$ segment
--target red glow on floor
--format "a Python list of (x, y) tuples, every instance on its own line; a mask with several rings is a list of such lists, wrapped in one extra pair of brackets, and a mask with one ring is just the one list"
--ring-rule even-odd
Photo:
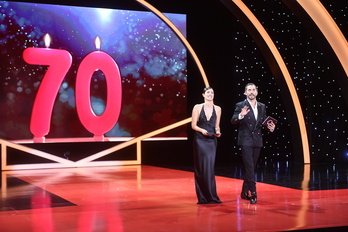
[[(218, 194), (223, 204), (197, 205), (194, 187), (193, 172), (188, 172), (156, 167), (140, 166), (129, 166), (35, 170), (2, 172), (1, 200), (3, 207), (6, 202), (8, 206), (0, 211), (0, 227), (2, 232), (25, 231), (45, 232), (50, 231), (77, 231), (81, 232), (110, 231), (117, 232), (152, 231), (279, 231), (309, 229), (327, 227), (346, 226), (348, 210), (347, 189), (312, 191), (298, 190), (261, 183), (257, 183), (258, 191), (258, 203), (253, 205), (239, 197), (242, 180), (222, 177), (216, 177)], [(32, 200), (27, 210), (16, 210), (16, 204), (24, 204), (23, 197), (28, 197)], [(8, 178), (17, 178), (29, 184), (12, 186), (6, 182)], [(52, 200), (55, 195), (74, 204), (68, 206)], [(34, 187), (38, 187), (44, 191), (32, 191)]]

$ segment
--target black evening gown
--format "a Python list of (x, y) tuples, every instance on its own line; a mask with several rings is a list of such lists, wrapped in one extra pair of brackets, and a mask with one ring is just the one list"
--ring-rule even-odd
[(217, 144), (217, 140), (214, 135), (215, 131), (215, 124), (217, 116), (216, 115), (215, 108), (213, 108), (213, 112), (211, 117), (208, 121), (205, 115), (204, 107), (202, 107), (197, 124), (198, 126), (207, 130), (209, 134), (206, 136), (201, 133), (197, 131), (194, 132), (193, 144), (194, 160), (194, 169), (195, 187), (198, 200), (198, 204), (221, 203), (216, 191), (215, 170), (214, 172), (216, 153)]

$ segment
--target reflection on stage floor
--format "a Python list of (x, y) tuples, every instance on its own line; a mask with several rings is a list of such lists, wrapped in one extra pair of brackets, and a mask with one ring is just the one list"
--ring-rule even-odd
[(217, 190), (223, 204), (200, 205), (196, 204), (192, 167), (157, 167), (145, 165), (102, 167), (9, 171), (3, 171), (1, 175), (0, 226), (2, 232), (23, 231), (43, 232), (48, 231), (188, 231), (298, 231), (310, 229), (316, 231), (338, 231), (347, 230), (348, 196), (348, 168), (343, 165), (328, 164), (324, 165), (308, 165), (285, 163), (260, 163), (257, 172), (258, 202), (255, 206), (239, 198), (241, 183), (241, 165), (216, 167)]

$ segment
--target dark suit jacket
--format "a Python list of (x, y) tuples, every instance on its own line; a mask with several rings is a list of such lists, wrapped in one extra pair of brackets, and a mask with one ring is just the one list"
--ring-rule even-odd
[[(245, 146), (261, 147), (263, 146), (262, 131), (261, 132), (262, 127), (262, 123), (266, 118), (266, 107), (264, 103), (257, 102), (258, 113), (258, 117), (256, 120), (252, 108), (247, 100), (236, 103), (234, 114), (231, 119), (231, 124), (238, 124), (239, 122), (238, 139), (237, 144)], [(245, 115), (243, 119), (239, 120), (238, 117), (241, 110), (246, 104), (250, 110), (247, 115)]]

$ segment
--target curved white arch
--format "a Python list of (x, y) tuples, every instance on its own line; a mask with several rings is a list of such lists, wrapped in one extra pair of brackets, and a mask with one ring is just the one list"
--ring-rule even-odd
[[(266, 31), (258, 20), (241, 0), (232, 0), (249, 19), (253, 24), (268, 46), (278, 64), (281, 71), (282, 72), (289, 90), (292, 99), (299, 124), (302, 146), (303, 151), (304, 163), (310, 163), (310, 152), (309, 148), (308, 137), (302, 110), (295, 88), (290, 75), (284, 62), (280, 54), (275, 45)], [(152, 6), (143, 0), (136, 0), (142, 4), (154, 13), (164, 21), (178, 36), (185, 45), (190, 52), (194, 59), (200, 71), (206, 86), (210, 86), (207, 79), (202, 66), (199, 60), (194, 51), (186, 39), (181, 33), (162, 13)]]
[(331, 16), (320, 2), (319, 0), (310, 0), (312, 1), (304, 0), (296, 0), (301, 6), (313, 20), (327, 40), (338, 58), (341, 64), (344, 69), (347, 76), (348, 76), (348, 44), (343, 34)]
[(269, 48), (278, 64), (279, 67), (283, 75), (291, 96), (295, 109), (299, 125), (300, 133), (302, 144), (304, 163), (310, 163), (310, 152), (307, 131), (303, 114), (302, 110), (297, 93), (288, 70), (283, 59), (282, 58), (274, 43), (265, 29), (256, 17), (244, 3), (240, 0), (232, 0), (239, 8), (250, 21), (254, 26)]
[(147, 8), (152, 12), (155, 14), (170, 27), (173, 32), (178, 36), (185, 46), (189, 51), (193, 58), (200, 71), (201, 74), (206, 87), (209, 86), (209, 83), (203, 68), (198, 57), (193, 49), (184, 36), (176, 26), (162, 13), (154, 7), (145, 1), (143, 0), (135, 0), (140, 3)]

